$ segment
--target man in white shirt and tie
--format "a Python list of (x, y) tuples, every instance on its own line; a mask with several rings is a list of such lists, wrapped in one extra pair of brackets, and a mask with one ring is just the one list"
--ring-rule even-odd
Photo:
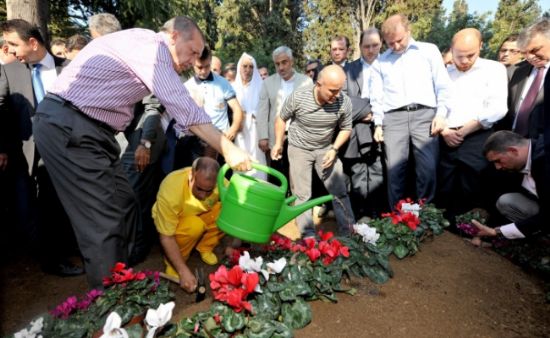
[(434, 44), (416, 41), (412, 38), (408, 18), (400, 13), (388, 18), (382, 26), (382, 35), (389, 48), (379, 58), (377, 63), (373, 65), (373, 72), (371, 90), (371, 101), (375, 127), (374, 139), (378, 142), (384, 141), (388, 174), (388, 197), (391, 208), (401, 199), (405, 197), (405, 189), (408, 160), (411, 147), (416, 166), (416, 197), (425, 199), (428, 203), (434, 198), (436, 187), (436, 172), (439, 148), (437, 135), (443, 130), (450, 93), (450, 80), (438, 49)]

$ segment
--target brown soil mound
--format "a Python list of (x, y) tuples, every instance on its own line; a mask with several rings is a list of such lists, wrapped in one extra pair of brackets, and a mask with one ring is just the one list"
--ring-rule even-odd
[[(338, 304), (312, 302), (313, 320), (310, 325), (296, 333), (296, 337), (365, 337), (370, 336), (401, 337), (550, 337), (550, 305), (545, 303), (542, 284), (540, 280), (525, 273), (519, 268), (490, 250), (476, 248), (454, 235), (446, 233), (434, 241), (425, 243), (417, 255), (400, 261), (392, 259), (391, 263), (395, 273), (394, 278), (384, 285), (373, 284), (366, 279), (353, 279), (351, 283), (359, 292), (354, 296), (340, 294)], [(42, 274), (37, 265), (24, 258), (17, 258), (2, 266), (0, 298), (0, 335), (11, 333), (23, 327), (36, 316), (48, 310), (69, 296), (86, 292), (85, 277), (61, 278)], [(193, 304), (193, 297), (173, 286), (177, 296), (175, 318), (180, 318), (208, 308), (209, 301)], [(161, 251), (157, 248), (138, 269), (163, 269)], [(190, 262), (193, 267), (199, 263), (195, 254)]]

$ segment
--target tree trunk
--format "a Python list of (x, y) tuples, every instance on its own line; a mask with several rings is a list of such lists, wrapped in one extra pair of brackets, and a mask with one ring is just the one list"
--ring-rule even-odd
[(39, 27), (39, 28), (47, 47), (49, 44), (49, 36), (47, 26), (49, 12), (48, 10), (49, 0), (6, 0), (7, 19), (23, 19)]

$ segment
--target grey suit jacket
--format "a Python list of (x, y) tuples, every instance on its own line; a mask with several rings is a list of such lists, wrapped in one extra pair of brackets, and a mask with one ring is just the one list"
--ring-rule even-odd
[[(31, 118), (35, 112), (35, 102), (31, 76), (31, 65), (16, 61), (9, 64), (3, 65), (0, 72), (0, 119), (6, 128), (0, 131), (2, 133), (6, 133), (6, 137), (0, 138), (0, 153), (16, 151), (21, 148), (22, 141), (28, 139), (32, 133), (32, 125)], [(70, 61), (53, 56), (58, 75), (63, 67), (67, 65)]]
[[(508, 90), (508, 111), (505, 117), (501, 120), (497, 126), (497, 129), (504, 130), (512, 130), (513, 124), (516, 117), (519, 102), (528, 78), (534, 66), (523, 60), (521, 63), (517, 64), (509, 83)], [(535, 102), (535, 105), (529, 116), (529, 128), (528, 135), (522, 135), (531, 138), (535, 138), (544, 132), (544, 122), (543, 118), (544, 114), (544, 91), (542, 88), (539, 92)]]
[[(270, 148), (274, 145), (275, 141), (275, 131), (274, 133), (275, 117), (279, 114), (284, 102), (283, 97), (283, 93), (281, 89), (281, 79), (280, 75), (276, 73), (265, 79), (262, 85), (258, 107), (257, 117), (256, 115), (257, 123), (258, 140), (269, 139)], [(298, 89), (312, 84), (312, 79), (305, 75), (295, 72), (294, 75), (294, 90)]]
[(344, 158), (357, 158), (369, 151), (373, 141), (372, 124), (360, 121), (371, 112), (370, 98), (361, 98), (363, 83), (363, 73), (362, 75), (363, 66), (360, 58), (350, 63), (346, 63), (344, 70), (346, 74), (346, 81), (343, 90), (350, 98), (352, 103), (352, 108), (353, 130), (344, 152)]

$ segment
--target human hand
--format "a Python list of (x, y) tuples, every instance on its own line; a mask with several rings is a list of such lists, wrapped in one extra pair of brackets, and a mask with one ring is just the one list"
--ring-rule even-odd
[(143, 172), (145, 169), (150, 163), (150, 155), (151, 151), (144, 146), (143, 145), (139, 145), (136, 149), (134, 157), (135, 157), (135, 162), (136, 170), (139, 172)]
[(0, 153), (0, 170), (4, 171), (7, 167), (8, 163), (8, 155), (5, 153)]
[(226, 162), (233, 170), (240, 171), (248, 171), (252, 169), (252, 160), (249, 154), (232, 143), (230, 143), (231, 147), (228, 151), (224, 156)]
[(330, 148), (325, 154), (323, 158), (322, 164), (322, 168), (325, 169), (327, 169), (331, 167), (334, 163), (336, 158), (337, 153), (334, 149)]
[(260, 139), (258, 143), (258, 147), (261, 148), (259, 149), (265, 153), (268, 153), (270, 151), (269, 144), (269, 140), (267, 139)]
[(435, 116), (432, 122), (431, 127), (431, 135), (433, 136), (437, 135), (442, 132), (445, 128), (446, 126), (446, 122), (444, 118), (439, 116)]
[(197, 283), (198, 283), (194, 274), (190, 271), (188, 267), (186, 267), (179, 272), (180, 280), (180, 287), (187, 291), (187, 292), (191, 293), (195, 291), (197, 287)]
[(373, 137), (376, 142), (380, 143), (384, 141), (383, 132), (382, 126), (376, 126), (375, 129)]
[(367, 123), (372, 121), (373, 119), (373, 113), (371, 112), (372, 113), (368, 113), (365, 117), (361, 119), (361, 122), (363, 122)]
[(280, 144), (276, 143), (271, 150), (271, 159), (274, 160), (280, 160), (282, 157), (282, 147)]
[(461, 132), (453, 129), (445, 128), (441, 133), (441, 135), (448, 146), (453, 148), (461, 145), (464, 139)]
[(487, 226), (483, 224), (482, 224), (476, 220), (472, 220), (472, 224), (479, 229), (477, 236), (483, 237), (484, 236), (488, 236), (493, 237), (497, 235), (496, 230)]
[(230, 141), (234, 141), (235, 138), (238, 132), (236, 129), (232, 128), (230, 128), (230, 129), (223, 133)]

